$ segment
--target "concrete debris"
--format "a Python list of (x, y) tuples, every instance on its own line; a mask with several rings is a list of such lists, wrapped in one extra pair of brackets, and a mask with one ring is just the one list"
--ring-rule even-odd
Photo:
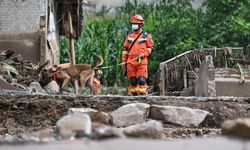
[(44, 87), (44, 90), (48, 93), (52, 93), (53, 94), (61, 92), (60, 91), (60, 87), (57, 83), (57, 82), (53, 80), (54, 81), (51, 81), (48, 85)]
[(136, 107), (143, 112), (144, 117), (145, 121), (147, 117), (148, 118), (150, 107), (150, 105), (145, 103), (130, 103), (132, 104), (128, 104), (124, 106), (132, 106)]
[(59, 137), (63, 138), (64, 139), (68, 139), (73, 138), (77, 136), (90, 136), (92, 132), (91, 120), (89, 116), (86, 114), (75, 114), (73, 115), (68, 115), (61, 118), (57, 121), (56, 126), (58, 130)]
[(162, 123), (158, 121), (152, 120), (141, 124), (139, 124), (130, 126), (123, 129), (125, 134), (126, 135), (132, 137), (138, 137), (149, 138), (153, 138), (160, 139), (164, 137), (164, 128)]
[(93, 122), (97, 122), (105, 124), (110, 124), (111, 120), (110, 115), (104, 112), (98, 111), (94, 109), (88, 108), (70, 108), (68, 111), (68, 115), (75, 114), (88, 114)]
[(48, 142), (55, 141), (55, 137), (54, 130), (52, 129), (42, 129), (44, 130), (40, 130), (34, 133), (33, 134), (34, 137), (38, 137), (36, 138), (40, 141), (38, 142)]
[(250, 118), (242, 118), (234, 120), (229, 120), (225, 121), (222, 125), (222, 134), (225, 135), (240, 137), (250, 139)]
[(125, 127), (127, 126), (141, 123), (145, 121), (144, 114), (141, 110), (134, 106), (128, 105), (124, 105), (111, 113), (112, 118), (113, 120), (113, 124), (118, 127)]
[(93, 132), (91, 137), (94, 139), (100, 139), (115, 138), (124, 138), (125, 136), (120, 128), (116, 128), (109, 126), (97, 123), (97, 124), (92, 123), (94, 124), (92, 124)]
[(14, 143), (19, 141), (17, 136), (8, 134), (6, 134), (2, 136), (0, 134), (0, 142), (7, 143)]
[[(46, 72), (45, 68), (48, 63), (42, 64), (39, 68), (37, 65), (23, 59), (21, 55), (14, 54), (14, 51), (10, 50), (1, 50), (0, 55), (0, 75), (2, 76), (2, 80), (7, 82), (5, 83), (0, 83), (0, 88), (13, 90), (13, 89), (9, 87), (12, 86), (16, 88), (15, 90), (24, 90), (26, 91), (29, 86), (32, 82), (37, 82), (44, 83), (46, 80), (46, 85), (42, 85), (43, 87), (47, 85), (51, 80), (48, 76), (47, 74), (41, 74), (45, 72)], [(6, 87), (6, 83), (11, 85)]]
[(185, 127), (198, 127), (200, 123), (202, 123), (207, 116), (212, 114), (204, 110), (197, 109), (193, 109), (185, 107), (166, 106), (164, 106), (152, 105), (151, 108), (150, 113), (150, 117), (151, 119), (160, 120), (164, 122), (165, 123), (169, 123), (182, 126)]
[(47, 94), (47, 93), (41, 86), (38, 82), (33, 82), (30, 84), (29, 91), (32, 95), (33, 94)]

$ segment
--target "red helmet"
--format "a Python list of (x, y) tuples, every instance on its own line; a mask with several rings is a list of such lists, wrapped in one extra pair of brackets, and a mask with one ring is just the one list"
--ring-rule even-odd
[(130, 23), (140, 24), (144, 24), (144, 18), (143, 20), (142, 16), (138, 15), (134, 15), (136, 16), (131, 16), (130, 19)]

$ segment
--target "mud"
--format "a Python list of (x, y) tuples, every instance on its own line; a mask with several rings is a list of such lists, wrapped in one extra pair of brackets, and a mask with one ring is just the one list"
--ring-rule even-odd
[[(221, 98), (207, 98), (185, 97), (156, 97), (158, 96), (150, 97), (135, 97), (113, 96), (92, 96), (60, 95), (33, 95), (21, 92), (4, 92), (2, 91), (0, 95), (0, 134), (6, 134), (4, 133), (14, 134), (42, 129), (45, 128), (52, 128), (60, 117), (67, 114), (67, 110), (72, 107), (88, 107), (106, 112), (110, 112), (125, 104), (136, 102), (141, 102), (151, 104), (164, 105), (181, 106), (206, 110), (213, 114), (212, 116), (206, 119), (200, 126), (201, 129), (208, 128), (219, 128), (222, 122), (227, 119), (233, 119), (243, 117), (250, 117), (250, 109), (249, 98), (219, 97)], [(179, 128), (170, 124), (166, 124), (166, 128)]]

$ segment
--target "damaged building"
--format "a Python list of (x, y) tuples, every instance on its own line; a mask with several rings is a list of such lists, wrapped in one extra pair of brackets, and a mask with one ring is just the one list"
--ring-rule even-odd
[[(1, 0), (0, 3), (0, 51), (5, 50), (13, 50), (17, 56), (19, 53), (25, 59), (37, 64), (42, 64), (49, 60), (50, 65), (57, 64), (59, 63), (60, 54), (59, 45), (59, 36), (64, 35), (68, 36), (75, 38), (79, 35), (81, 26), (82, 14), (82, 9), (80, 0)], [(69, 14), (71, 15), (74, 34), (73, 35), (69, 33)]]

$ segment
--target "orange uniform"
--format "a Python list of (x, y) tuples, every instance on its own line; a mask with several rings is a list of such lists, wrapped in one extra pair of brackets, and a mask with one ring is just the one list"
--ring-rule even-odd
[(100, 94), (101, 92), (101, 84), (100, 80), (96, 77), (94, 77), (92, 83), (94, 87), (94, 89), (95, 89), (97, 94)]
[[(153, 49), (154, 45), (152, 38), (150, 34), (146, 32), (144, 32), (140, 29), (138, 30), (133, 32), (127, 35), (126, 40), (125, 38), (124, 47), (122, 53), (122, 60), (123, 62), (127, 61), (127, 77), (130, 78), (131, 82), (128, 87), (128, 91), (134, 95), (139, 94), (146, 94), (147, 88), (146, 79), (148, 76), (147, 65), (148, 63), (147, 58), (150, 54), (152, 49)], [(128, 50), (133, 42), (136, 38), (141, 32), (143, 32), (137, 40), (135, 42), (133, 46), (128, 53)], [(139, 59), (135, 60), (133, 60), (139, 56), (139, 55), (143, 56)]]

